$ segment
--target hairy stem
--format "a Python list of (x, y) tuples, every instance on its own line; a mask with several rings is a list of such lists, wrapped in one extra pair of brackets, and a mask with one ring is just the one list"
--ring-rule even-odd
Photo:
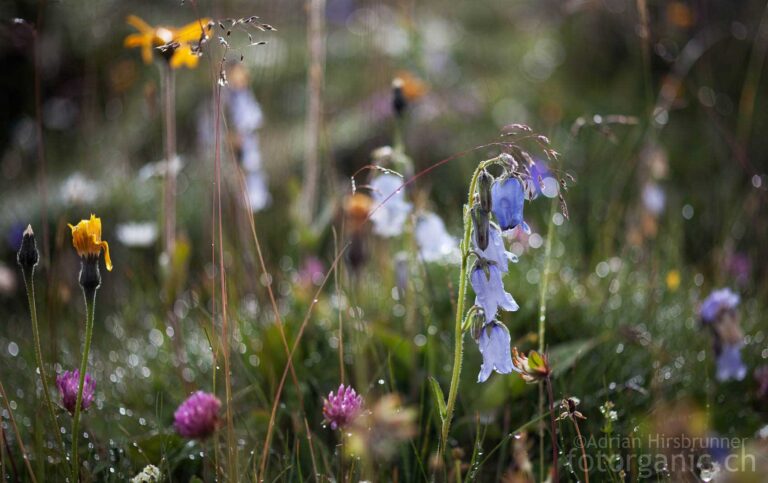
[(460, 246), (461, 254), (461, 268), (460, 273), (454, 336), (455, 337), (453, 369), (446, 408), (446, 415), (442, 425), (441, 442), (438, 451), (438, 461), (440, 461), (447, 447), (447, 442), (452, 418), (457, 396), (463, 357), (463, 328), (464, 304), (466, 296), (467, 274), (470, 251), (470, 241), (472, 225), (470, 214), (470, 208), (472, 204), (478, 176), (485, 167), (497, 161), (497, 157), (479, 164), (472, 177), (468, 193), (467, 203), (464, 207), (464, 235)]
[(65, 450), (59, 429), (59, 426), (54, 407), (50, 397), (49, 387), (42, 354), (35, 297), (34, 284), (34, 268), (29, 270), (23, 269), (22, 271), (26, 289), (30, 312), (35, 349), (36, 360), (42, 385), (44, 398), (53, 427), (53, 431), (57, 442), (57, 445), (63, 456)]
[(79, 479), (78, 447), (79, 439), (79, 424), (82, 402), (82, 398), (85, 378), (93, 330), (96, 289), (83, 289), (86, 308), (86, 326), (84, 346), (80, 366), (78, 391), (72, 425), (72, 463), (73, 481), (78, 483)]

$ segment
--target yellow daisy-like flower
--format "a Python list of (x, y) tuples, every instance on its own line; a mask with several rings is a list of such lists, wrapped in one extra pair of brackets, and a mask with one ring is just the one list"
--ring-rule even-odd
[(681, 281), (681, 276), (679, 270), (672, 270), (667, 273), (666, 278), (666, 284), (669, 290), (673, 292), (679, 288)]
[(176, 28), (161, 26), (153, 27), (137, 16), (129, 15), (126, 20), (128, 24), (135, 28), (138, 32), (127, 36), (124, 40), (124, 48), (141, 48), (142, 59), (147, 64), (152, 62), (154, 48), (176, 42), (180, 45), (172, 51), (169, 63), (171, 68), (176, 69), (182, 67), (196, 68), (200, 56), (192, 49), (203, 39), (208, 39), (204, 29), (211, 21), (207, 18), (199, 19), (180, 28)]
[(92, 214), (89, 220), (82, 220), (75, 226), (68, 224), (72, 232), (72, 236), (73, 244), (79, 256), (83, 257), (90, 256), (98, 257), (102, 249), (104, 250), (106, 267), (108, 271), (112, 271), (112, 265), (110, 256), (108, 243), (101, 239), (102, 228), (101, 227), (101, 219)]

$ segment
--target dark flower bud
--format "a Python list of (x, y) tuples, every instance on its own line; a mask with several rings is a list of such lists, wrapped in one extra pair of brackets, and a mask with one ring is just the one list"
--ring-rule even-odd
[(17, 261), (24, 272), (33, 270), (39, 260), (39, 256), (33, 231), (31, 225), (29, 225), (24, 232), (20, 248), (17, 254)]
[(101, 278), (99, 268), (99, 255), (88, 255), (81, 258), (81, 270), (79, 276), (79, 282), (81, 286), (86, 293), (94, 293), (96, 289), (98, 289), (101, 283)]
[(404, 94), (403, 89), (403, 81), (399, 78), (395, 78), (392, 83), (392, 92), (393, 96), (392, 101), (393, 110), (398, 117), (402, 117), (404, 113), (407, 106), (407, 101)]
[(478, 189), (480, 206), (483, 211), (490, 212), (492, 208), (492, 199), (491, 190), (493, 178), (486, 170), (483, 170), (478, 177), (477, 183)]
[(484, 251), (488, 247), (489, 241), (489, 212), (485, 211), (479, 206), (474, 206), (471, 212), (475, 236), (475, 240), (479, 249)]

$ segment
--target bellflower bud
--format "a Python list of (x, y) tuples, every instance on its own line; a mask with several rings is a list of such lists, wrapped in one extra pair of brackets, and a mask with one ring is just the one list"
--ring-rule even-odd
[(477, 182), (480, 206), (483, 211), (490, 212), (492, 208), (492, 200), (491, 189), (493, 178), (486, 170), (483, 170), (478, 177)]
[(34, 234), (31, 225), (29, 225), (24, 232), (20, 248), (17, 254), (17, 262), (25, 273), (32, 271), (39, 261), (39, 255), (36, 246)]
[(489, 221), (489, 212), (484, 210), (478, 205), (472, 208), (471, 214), (472, 218), (476, 244), (480, 250), (484, 250), (488, 247), (489, 241), (489, 230), (490, 226)]

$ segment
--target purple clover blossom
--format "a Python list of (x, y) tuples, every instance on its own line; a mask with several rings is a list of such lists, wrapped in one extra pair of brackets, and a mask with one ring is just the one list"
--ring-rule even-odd
[(471, 283), (476, 295), (475, 305), (479, 306), (483, 309), (487, 322), (491, 322), (495, 317), (499, 307), (507, 311), (516, 311), (520, 308), (511, 295), (505, 291), (502, 279), (502, 273), (496, 263), (477, 263), (472, 271), (470, 278)]
[(728, 310), (735, 309), (738, 305), (740, 301), (740, 296), (734, 292), (729, 288), (723, 288), (712, 292), (703, 302), (699, 310), (699, 314), (703, 322), (708, 323), (714, 322), (720, 314), (722, 310)]
[(328, 394), (328, 398), (324, 399), (323, 408), (323, 415), (326, 421), (330, 426), (334, 430), (342, 428), (355, 419), (361, 411), (363, 404), (363, 398), (357, 394), (355, 390), (350, 386), (345, 386), (341, 384), (336, 393), (332, 391)]
[(724, 344), (721, 349), (716, 361), (716, 379), (721, 382), (732, 380), (742, 381), (747, 374), (747, 369), (742, 360), (741, 353), (742, 343)]
[(478, 383), (485, 382), (490, 376), (493, 370), (500, 374), (509, 374), (515, 370), (512, 362), (510, 346), (511, 342), (510, 334), (506, 326), (494, 320), (489, 322), (481, 329), (479, 337), (477, 341), (483, 360), (478, 377)]
[(371, 220), (374, 224), (373, 231), (378, 235), (384, 237), (394, 237), (401, 234), (406, 221), (413, 205), (406, 201), (404, 192), (402, 188), (403, 182), (402, 178), (392, 174), (381, 174), (372, 180), (370, 184), (372, 197), (374, 202), (375, 210), (371, 216)]
[(322, 261), (318, 258), (314, 256), (309, 256), (304, 259), (300, 268), (298, 271), (298, 279), (300, 284), (304, 286), (319, 285), (321, 284), (325, 276), (325, 267)]
[(215, 430), (218, 424), (218, 412), (221, 406), (221, 402), (215, 395), (201, 391), (197, 391), (184, 401), (174, 413), (174, 426), (177, 432), (183, 437), (190, 439), (197, 439), (201, 440), (211, 435)]
[(492, 211), (500, 225), (502, 231), (512, 229), (524, 223), (523, 218), (523, 210), (525, 198), (525, 194), (522, 183), (516, 178), (504, 178), (494, 181), (491, 189), (492, 201)]
[[(58, 375), (56, 379), (56, 383), (61, 396), (62, 405), (70, 414), (74, 414), (77, 402), (80, 373), (78, 369), (71, 371), (66, 371)], [(95, 381), (90, 374), (86, 373), (84, 380), (81, 404), (81, 410), (87, 410), (89, 406), (93, 403), (95, 391)]]
[(489, 261), (494, 262), (501, 272), (508, 273), (508, 262), (517, 263), (518, 257), (505, 249), (503, 238), (500, 230), (491, 224), (489, 231), (489, 242), (488, 246), (485, 250), (481, 250), (478, 245), (477, 240), (473, 237), (473, 244), (475, 252), (481, 257)]

